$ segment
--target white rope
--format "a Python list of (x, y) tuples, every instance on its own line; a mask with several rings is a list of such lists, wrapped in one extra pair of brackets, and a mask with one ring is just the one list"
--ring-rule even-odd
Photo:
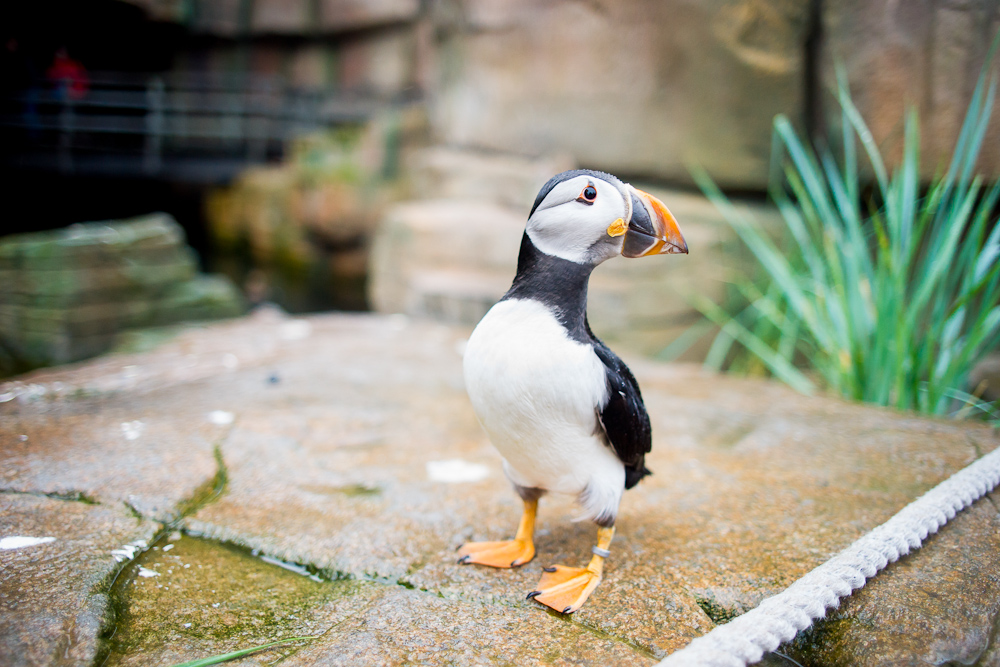
[(741, 667), (759, 661), (763, 656), (811, 625), (814, 618), (825, 617), (827, 609), (837, 607), (841, 598), (862, 587), (868, 579), (899, 557), (919, 548), (926, 537), (934, 533), (959, 511), (969, 506), (1000, 483), (1000, 448), (960, 471), (905, 507), (888, 521), (860, 538), (845, 550), (805, 575), (784, 591), (764, 600), (754, 609), (694, 640), (685, 648), (663, 659), (657, 667), (697, 666), (712, 667)]

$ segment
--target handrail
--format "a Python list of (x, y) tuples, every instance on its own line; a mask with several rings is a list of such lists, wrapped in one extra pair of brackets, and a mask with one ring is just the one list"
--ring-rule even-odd
[(242, 151), (246, 162), (258, 162), (283, 149), (285, 142), (299, 134), (347, 124), (365, 123), (381, 109), (399, 102), (365, 92), (351, 93), (299, 89), (280, 78), (176, 73), (145, 75), (130, 73), (98, 72), (89, 74), (84, 86), (70, 87), (70, 82), (43, 80), (26, 89), (0, 97), (0, 131), (24, 151), (37, 156), (55, 150), (59, 157), (53, 162), (60, 171), (77, 171), (76, 153), (83, 151), (90, 157), (106, 152), (118, 155), (130, 151), (140, 159), (144, 174), (160, 172), (169, 154), (199, 153), (207, 159)]

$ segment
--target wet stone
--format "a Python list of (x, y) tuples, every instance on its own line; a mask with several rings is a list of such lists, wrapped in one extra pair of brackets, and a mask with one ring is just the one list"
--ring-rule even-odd
[[(142, 566), (161, 574), (134, 578), (121, 597), (128, 620), (114, 658), (124, 664), (146, 664), (162, 654), (165, 664), (252, 646), (281, 637), (324, 632), (323, 639), (249, 659), (297, 664), (352, 664), (362, 656), (376, 664), (537, 663), (648, 664), (778, 592), (955, 472), (1000, 445), (1000, 433), (982, 424), (922, 418), (819, 396), (803, 397), (773, 382), (733, 378), (626, 357), (641, 385), (653, 424), (652, 476), (624, 496), (603, 582), (580, 612), (565, 618), (525, 599), (549, 564), (585, 565), (597, 535), (593, 524), (578, 521), (573, 499), (546, 496), (540, 503), (535, 561), (512, 571), (457, 564), (455, 550), (466, 541), (510, 538), (523, 508), (504, 478), (499, 457), (477, 423), (462, 384), (461, 354), (469, 329), (392, 316), (321, 316), (295, 320), (267, 310), (238, 321), (185, 331), (144, 353), (108, 357), (77, 367), (40, 372), (0, 387), (1, 472), (6, 486), (31, 493), (80, 492), (110, 508), (132, 506), (140, 516), (168, 521), (206, 540), (181, 540), (171, 551), (146, 554)], [(864, 646), (899, 646), (898, 656), (924, 655), (922, 646), (951, 646), (959, 659), (996, 650), (985, 629), (1000, 615), (994, 592), (997, 511), (991, 502), (981, 503), (945, 530), (895, 570), (914, 573), (917, 594), (894, 588), (872, 605), (847, 602), (833, 622), (797, 654), (800, 663), (819, 664), (837, 650), (847, 664), (880, 664)], [(316, 582), (226, 549), (223, 542), (306, 567), (334, 582)], [(922, 586), (959, 611), (953, 624), (930, 623), (938, 609)], [(274, 600), (259, 598), (257, 583), (288, 575), (295, 586), (274, 583)], [(253, 564), (211, 568), (220, 550)], [(134, 421), (145, 423), (133, 441), (120, 425)], [(212, 589), (230, 591), (225, 599), (208, 598)]]
[[(0, 662), (10, 665), (91, 665), (99, 653), (101, 633), (113, 625), (113, 610), (107, 592), (121, 565), (116, 558), (141, 550), (141, 544), (150, 542), (159, 526), (151, 522), (136, 518), (122, 505), (103, 506), (84, 502), (5, 492), (0, 494), (0, 648)], [(11, 547), (14, 538), (35, 538), (36, 545)]]
[(128, 612), (121, 618), (107, 665), (166, 665), (260, 645), (283, 638), (310, 636), (316, 639), (263, 650), (246, 659), (243, 664), (266, 664), (277, 660), (290, 665), (365, 665), (510, 663), (587, 664), (651, 665), (652, 659), (642, 651), (593, 632), (585, 627), (529, 607), (487, 606), (474, 602), (442, 599), (433, 594), (384, 583), (356, 581), (319, 581), (274, 565), (230, 545), (185, 537), (174, 541), (163, 540), (141, 557), (117, 583), (114, 594), (128, 600)]
[[(269, 563), (241, 548), (177, 535), (156, 543), (121, 576), (112, 593), (126, 609), (118, 623), (118, 630), (111, 641), (107, 665), (168, 665), (265, 644), (283, 638), (320, 635), (349, 615), (360, 611), (372, 596), (369, 585), (357, 582), (322, 582)], [(301, 643), (257, 653), (250, 663), (267, 662), (301, 649)]]
[(881, 666), (968, 665), (997, 665), (996, 623), (1000, 610), (1000, 517), (997, 510), (998, 495), (994, 492), (959, 514), (926, 542), (924, 547), (892, 564), (863, 588), (841, 602), (840, 607), (783, 649), (808, 667), (862, 665)]
[(0, 488), (12, 491), (87, 498), (95, 502), (126, 505), (146, 517), (167, 521), (177, 518), (189, 501), (210, 492), (218, 470), (213, 447), (227, 429), (211, 423), (204, 413), (191, 420), (175, 419), (176, 402), (167, 401), (138, 404), (133, 401), (81, 400), (52, 411), (23, 412), (17, 415), (0, 415)]

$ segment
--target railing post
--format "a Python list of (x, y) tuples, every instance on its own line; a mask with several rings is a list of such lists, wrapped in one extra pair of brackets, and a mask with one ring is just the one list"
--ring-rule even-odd
[(249, 86), (246, 95), (250, 100), (245, 109), (246, 139), (246, 161), (251, 164), (264, 162), (266, 158), (267, 137), (266, 97), (267, 93), (265, 87), (256, 83)]
[(143, 161), (143, 170), (149, 174), (158, 173), (162, 168), (162, 140), (164, 132), (165, 118), (165, 86), (161, 77), (153, 77), (148, 81), (146, 94), (147, 102), (146, 125), (146, 132)]
[(71, 95), (70, 84), (66, 82), (60, 82), (62, 106), (59, 117), (59, 126), (60, 130), (58, 164), (61, 172), (71, 172), (73, 168), (72, 146), (75, 123), (74, 101)]

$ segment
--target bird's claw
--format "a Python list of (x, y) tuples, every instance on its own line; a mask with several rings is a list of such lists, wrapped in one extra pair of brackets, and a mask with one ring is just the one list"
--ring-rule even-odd
[(559, 565), (550, 568), (546, 567), (537, 587), (537, 589), (528, 594), (527, 599), (532, 599), (561, 613), (568, 614), (577, 611), (586, 601), (602, 579), (601, 573), (585, 568), (573, 568)]

